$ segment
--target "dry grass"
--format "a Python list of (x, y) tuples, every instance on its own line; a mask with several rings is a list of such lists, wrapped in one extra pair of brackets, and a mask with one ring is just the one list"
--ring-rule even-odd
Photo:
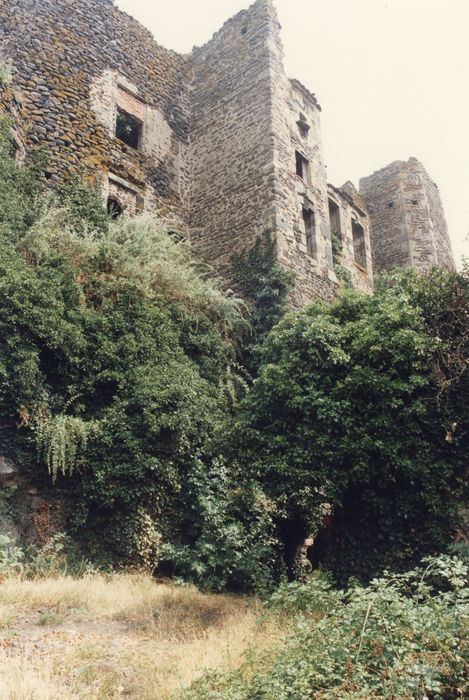
[(32, 581), (6, 580), (0, 584), (0, 699), (5, 700), (70, 700), (86, 698), (97, 700), (125, 697), (146, 700), (162, 700), (177, 696), (180, 689), (186, 686), (208, 668), (226, 668), (238, 665), (247, 646), (254, 643), (258, 648), (272, 647), (281, 635), (273, 622), (258, 625), (260, 607), (257, 600), (232, 596), (202, 594), (193, 588), (156, 583), (149, 577), (130, 575), (107, 577), (94, 575), (80, 579), (61, 578)]

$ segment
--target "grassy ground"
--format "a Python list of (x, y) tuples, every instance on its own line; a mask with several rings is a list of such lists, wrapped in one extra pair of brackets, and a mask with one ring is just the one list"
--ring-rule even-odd
[(5, 700), (70, 700), (89, 698), (100, 700), (123, 697), (144, 700), (162, 700), (178, 696), (180, 689), (186, 686), (208, 668), (227, 668), (237, 666), (246, 647), (252, 643), (258, 648), (273, 646), (281, 634), (273, 622), (259, 624), (260, 605), (255, 600), (241, 597), (203, 594), (192, 588), (157, 583), (148, 577), (129, 575), (107, 577), (93, 575), (81, 579), (61, 578), (32, 581), (7, 579), (0, 582), (0, 699)]

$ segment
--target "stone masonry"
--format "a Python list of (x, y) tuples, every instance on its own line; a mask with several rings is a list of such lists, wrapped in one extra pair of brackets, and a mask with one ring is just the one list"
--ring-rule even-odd
[(422, 164), (416, 158), (410, 158), (407, 162), (397, 161), (365, 178), (360, 179), (360, 191), (367, 204), (372, 227), (372, 243), (374, 254), (374, 265), (376, 272), (395, 268), (411, 266), (422, 272), (435, 264), (451, 269), (455, 268), (441, 200), (437, 186), (431, 180)]
[(367, 292), (373, 288), (373, 273), (403, 265), (414, 265), (421, 271), (436, 262), (452, 269), (453, 261), (438, 191), (416, 159), (392, 165), (361, 181), (360, 195), (350, 182), (338, 188), (327, 183), (320, 124), (321, 108), (315, 96), (298, 81), (285, 76), (279, 23), (271, 0), (259, 0), (226, 22), (207, 44), (184, 56), (160, 47), (144, 27), (114, 6), (111, 0), (1, 0), (0, 5), (0, 42), (7, 40), (13, 65), (13, 84), (0, 86), (0, 113), (10, 118), (18, 161), (28, 157), (37, 145), (46, 145), (50, 161), (45, 176), (53, 187), (79, 168), (102, 181), (103, 201), (116, 214), (149, 210), (173, 219), (229, 286), (232, 254), (252, 245), (259, 234), (268, 229), (276, 238), (278, 262), (296, 272), (296, 283), (291, 302), (296, 308), (316, 298), (334, 299), (345, 269), (354, 286)]

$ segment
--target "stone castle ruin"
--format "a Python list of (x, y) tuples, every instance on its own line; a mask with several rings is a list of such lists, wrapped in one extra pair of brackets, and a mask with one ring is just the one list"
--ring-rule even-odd
[(416, 159), (395, 163), (361, 180), (359, 193), (350, 182), (338, 188), (327, 183), (320, 126), (321, 108), (315, 96), (299, 82), (285, 75), (279, 23), (271, 0), (257, 0), (250, 8), (229, 19), (207, 44), (184, 56), (161, 47), (141, 24), (115, 7), (111, 0), (3, 0), (0, 6), (0, 42), (8, 42), (8, 56), (12, 63), (12, 79), (0, 85), (0, 113), (8, 116), (12, 124), (16, 156), (21, 162), (36, 146), (46, 144), (50, 158), (46, 176), (52, 185), (80, 166), (101, 175), (108, 209), (115, 214), (148, 210), (174, 218), (229, 285), (232, 254), (251, 246), (258, 235), (268, 229), (275, 236), (278, 261), (296, 272), (297, 281), (291, 302), (297, 307), (316, 298), (333, 299), (339, 285), (337, 270), (346, 270), (354, 286), (367, 291), (373, 288), (373, 273), (409, 265), (421, 271), (436, 263), (453, 269), (454, 263), (438, 189)]

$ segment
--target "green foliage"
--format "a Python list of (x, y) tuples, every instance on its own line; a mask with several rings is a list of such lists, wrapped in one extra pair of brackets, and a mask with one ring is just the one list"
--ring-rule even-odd
[(243, 296), (248, 299), (253, 332), (252, 342), (245, 345), (246, 360), (250, 369), (255, 371), (263, 343), (271, 329), (275, 326), (285, 313), (287, 308), (288, 296), (292, 289), (294, 282), (294, 272), (285, 270), (277, 261), (275, 240), (269, 232), (265, 232), (262, 236), (258, 237), (251, 248), (238, 255), (233, 256), (232, 263), (236, 282)]
[(240, 408), (233, 433), (232, 454), (238, 460), (240, 472), (258, 481), (279, 512), (281, 529), (293, 524), (302, 535), (321, 532), (325, 513), (332, 509), (332, 520), (322, 538), (327, 544), (320, 560), (342, 580), (349, 576), (370, 577), (387, 566), (398, 569), (412, 564), (419, 555), (435, 552), (446, 546), (464, 487), (463, 481), (468, 455), (467, 315), (469, 296), (469, 277), (437, 271), (422, 279), (410, 271), (382, 282), (372, 297), (345, 290), (335, 304), (317, 303), (297, 314), (290, 314), (272, 330), (264, 349), (258, 378)]
[(165, 552), (173, 564), (173, 573), (195, 583), (202, 589), (247, 591), (252, 590), (262, 592), (272, 587), (272, 576), (277, 564), (276, 543), (272, 521), (273, 504), (268, 502), (261, 490), (252, 484), (242, 488), (221, 459), (214, 459), (209, 468), (201, 462), (195, 463), (186, 480), (183, 496), (184, 500), (180, 510), (185, 519), (179, 529), (185, 534), (184, 542), (167, 545)]
[(0, 575), (5, 576), (14, 576), (22, 573), (24, 566), (24, 551), (14, 543), (11, 537), (5, 534), (0, 534)]
[[(210, 464), (210, 440), (230, 407), (227, 391), (236, 357), (236, 346), (247, 325), (238, 300), (223, 294), (207, 277), (207, 271), (192, 258), (188, 244), (169, 235), (169, 226), (148, 216), (104, 222), (98, 193), (71, 179), (58, 196), (42, 193), (40, 172), (19, 169), (8, 156), (8, 147), (2, 142), (0, 199), (4, 237), (0, 255), (0, 326), (2, 340), (0, 347), (0, 446), (37, 482), (47, 484), (49, 471), (66, 506), (68, 532), (82, 543), (83, 552), (106, 564), (123, 563), (155, 568), (162, 543), (182, 519), (177, 509), (188, 474), (200, 460)], [(12, 194), (2, 178), (16, 183)]]
[(353, 287), (352, 276), (349, 270), (343, 266), (340, 262), (343, 250), (343, 244), (341, 239), (337, 232), (332, 231), (331, 236), (332, 254), (334, 271), (338, 279), (342, 284), (345, 289), (352, 289)]
[(80, 417), (62, 414), (50, 415), (41, 406), (37, 413), (34, 426), (36, 443), (41, 457), (47, 466), (54, 483), (59, 473), (65, 476), (72, 475), (75, 468), (79, 462), (80, 454), (85, 451), (90, 435), (95, 427), (93, 423), (83, 421)]
[(45, 154), (40, 151), (36, 152), (31, 162), (25, 167), (20, 167), (11, 156), (13, 144), (10, 132), (10, 124), (8, 120), (0, 119), (0, 234), (3, 240), (14, 240), (32, 225), (42, 211), (46, 201), (42, 194), (42, 174), (45, 162)]
[[(344, 593), (336, 591), (321, 577), (315, 577), (305, 585), (292, 584), (276, 592), (269, 606), (288, 614), (291, 633), (279, 649), (266, 657), (255, 651), (250, 653), (240, 670), (223, 674), (209, 674), (196, 683), (183, 697), (187, 700), (300, 700), (311, 698), (362, 700), (376, 698), (449, 699), (468, 696), (469, 647), (467, 641), (467, 627), (469, 616), (468, 566), (455, 557), (429, 558), (421, 568), (399, 575), (386, 574), (365, 588), (355, 585)], [(301, 613), (295, 618), (291, 615), (296, 612)]]
[(81, 170), (77, 173), (71, 174), (59, 190), (60, 199), (68, 218), (70, 224), (76, 232), (89, 229), (96, 233), (107, 234), (109, 226), (109, 217), (103, 205), (102, 184), (99, 179), (90, 180), (85, 171)]

